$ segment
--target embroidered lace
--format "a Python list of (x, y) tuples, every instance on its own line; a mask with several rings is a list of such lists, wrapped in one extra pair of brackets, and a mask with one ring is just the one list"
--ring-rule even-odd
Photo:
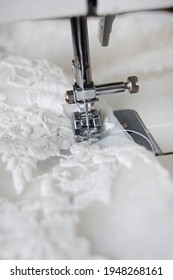
[[(171, 235), (173, 228), (171, 213), (172, 207), (172, 183), (167, 172), (160, 167), (153, 155), (134, 143), (124, 131), (108, 107), (100, 105), (104, 121), (104, 127), (108, 137), (94, 144), (89, 142), (75, 144), (70, 115), (73, 108), (64, 104), (64, 93), (70, 86), (67, 79), (59, 68), (50, 64), (44, 60), (31, 61), (20, 57), (6, 57), (0, 61), (0, 77), (1, 81), (0, 98), (0, 174), (1, 178), (0, 187), (0, 259), (78, 259), (142, 257), (159, 258), (172, 257), (172, 239)], [(145, 248), (150, 233), (152, 237), (157, 231), (157, 237), (149, 252)], [(164, 230), (159, 230), (161, 221), (163, 222)], [(135, 224), (140, 224), (140, 230)], [(162, 239), (165, 243), (162, 247)]]

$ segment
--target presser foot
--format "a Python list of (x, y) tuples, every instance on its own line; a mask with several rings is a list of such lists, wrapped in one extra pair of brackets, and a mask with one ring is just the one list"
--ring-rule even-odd
[[(89, 40), (88, 35), (87, 20), (86, 16), (80, 16), (71, 18), (71, 26), (73, 46), (74, 54), (74, 58), (72, 62), (74, 77), (74, 84), (72, 90), (67, 90), (65, 95), (65, 99), (68, 104), (72, 104), (76, 103), (79, 107), (79, 111), (73, 113), (73, 117), (75, 137), (77, 142), (79, 142), (91, 139), (91, 141), (96, 141), (101, 138), (105, 136), (103, 129), (99, 112), (94, 108), (94, 103), (98, 100), (98, 96), (123, 92), (126, 90), (131, 94), (139, 92), (138, 79), (135, 75), (128, 78), (126, 82), (121, 81), (105, 84), (98, 85), (94, 85), (92, 78), (90, 58), (89, 49)], [(114, 16), (106, 16), (101, 20), (100, 27), (100, 32), (99, 37), (100, 41), (103, 46), (107, 46), (109, 42), (109, 36), (111, 32)]]
[(74, 130), (75, 134), (75, 138), (77, 142), (82, 142), (82, 141), (91, 139), (92, 141), (96, 141), (101, 138), (102, 133), (102, 128), (100, 115), (98, 111), (99, 110), (93, 109), (89, 110), (86, 115), (86, 112), (80, 112), (78, 111), (73, 113)]

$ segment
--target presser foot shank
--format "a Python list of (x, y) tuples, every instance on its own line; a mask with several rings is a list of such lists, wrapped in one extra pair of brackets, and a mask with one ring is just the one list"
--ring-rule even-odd
[[(74, 54), (74, 58), (72, 62), (74, 77), (74, 82), (73, 89), (66, 92), (65, 99), (68, 104), (76, 103), (78, 106), (78, 112), (73, 112), (73, 118), (75, 137), (77, 142), (91, 139), (92, 140), (97, 140), (101, 138), (104, 134), (100, 114), (94, 107), (94, 103), (99, 99), (96, 97), (103, 95), (116, 93), (123, 92), (127, 89), (131, 93), (137, 93), (139, 89), (138, 84), (137, 86), (138, 78), (135, 76), (128, 77), (127, 82), (115, 82), (107, 84), (98, 85), (94, 85), (92, 78), (90, 58), (89, 47), (89, 42), (87, 24), (87, 20), (86, 16), (81, 16), (77, 17), (71, 18), (71, 26), (73, 46)], [(108, 43), (114, 17), (107, 16), (101, 23), (101, 27), (100, 40), (105, 47)]]

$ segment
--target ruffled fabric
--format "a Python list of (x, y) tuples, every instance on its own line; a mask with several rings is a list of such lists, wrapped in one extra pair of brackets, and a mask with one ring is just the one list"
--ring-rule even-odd
[[(75, 144), (71, 119), (71, 112), (74, 108), (69, 108), (64, 102), (64, 92), (69, 86), (67, 79), (59, 68), (50, 64), (46, 61), (31, 61), (20, 57), (7, 57), (0, 61), (0, 72), (3, 77), (3, 86), (1, 81), (0, 124), (0, 135), (1, 175), (0, 192), (1, 196), (0, 213), (0, 259), (68, 259), (121, 258), (155, 258), (172, 257), (172, 238), (170, 238), (173, 228), (171, 216), (173, 194), (172, 183), (167, 172), (161, 168), (152, 154), (141, 147), (136, 145), (123, 129), (107, 106), (100, 105), (106, 137), (96, 143), (87, 142)], [(157, 237), (152, 245), (149, 241), (154, 237), (157, 232)], [(165, 244), (158, 247), (164, 240)]]

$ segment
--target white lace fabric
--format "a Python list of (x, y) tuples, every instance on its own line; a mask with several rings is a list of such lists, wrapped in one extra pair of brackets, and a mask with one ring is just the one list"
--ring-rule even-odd
[(161, 168), (152, 154), (136, 144), (129, 138), (106, 105), (100, 106), (107, 136), (108, 137), (96, 143), (75, 143), (74, 138), (71, 119), (71, 111), (75, 108), (64, 104), (64, 93), (70, 86), (67, 79), (59, 68), (50, 64), (44, 60), (31, 61), (20, 57), (5, 57), (0, 63), (1, 88), (0, 93), (0, 164), (2, 175), (0, 185), (0, 259), (65, 259), (124, 258), (172, 258), (173, 247), (172, 234), (173, 229), (172, 212), (173, 193), (172, 182), (167, 172)]
[[(8, 86), (8, 91), (7, 95), (1, 94), (0, 113), (0, 150), (3, 155), (2, 157), (2, 161), (7, 162), (7, 169), (12, 171), (16, 188), (19, 193), (22, 191), (24, 181), (29, 181), (32, 177), (32, 170), (36, 168), (36, 162), (39, 160), (43, 160), (53, 156), (60, 156), (60, 149), (68, 149), (74, 141), (71, 123), (70, 119), (63, 114), (62, 95), (63, 86), (65, 90), (65, 82), (62, 83), (63, 75), (58, 67), (54, 69), (49, 66), (47, 62), (36, 62), (30, 63), (28, 60), (20, 59), (9, 58), (1, 61), (1, 71), (8, 69), (7, 73), (10, 73), (6, 78)], [(34, 87), (36, 88), (38, 84), (44, 87), (44, 85), (49, 83), (50, 78), (55, 79), (57, 75), (57, 83), (59, 83), (59, 95), (57, 99), (55, 95), (56, 91), (51, 90), (51, 85), (49, 91), (44, 94), (44, 88), (37, 91), (32, 89)], [(23, 104), (18, 105), (17, 97), (21, 101), (19, 94), (18, 96), (15, 91), (22, 89), (20, 95), (23, 95)], [(21, 74), (14, 72), (20, 68)]]

